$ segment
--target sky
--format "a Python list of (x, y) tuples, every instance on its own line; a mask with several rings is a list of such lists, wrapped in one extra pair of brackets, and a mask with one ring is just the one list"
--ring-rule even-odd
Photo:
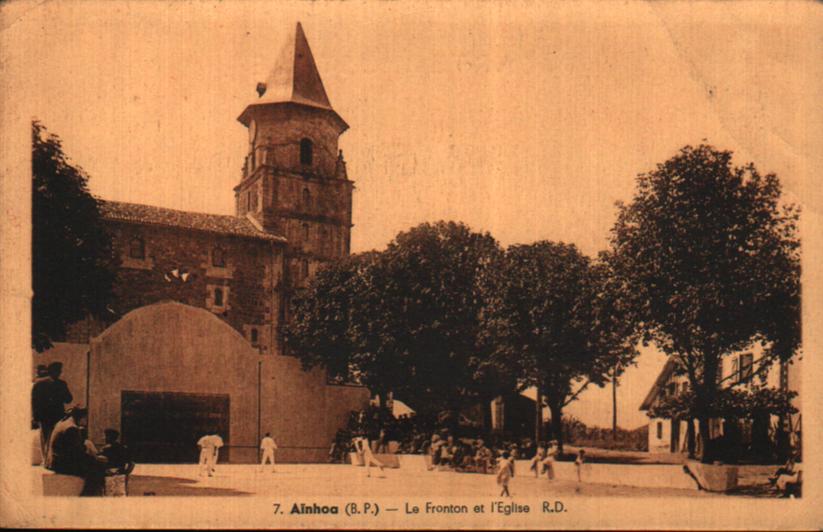
[[(637, 173), (651, 170), (686, 145), (704, 142), (734, 151), (736, 163), (754, 162), (760, 171), (779, 174), (786, 198), (820, 213), (823, 197), (810, 178), (821, 165), (821, 113), (809, 113), (821, 99), (821, 5), (788, 3), (538, 3), (312, 2), (86, 2), (6, 3), (0, 20), (3, 44), (12, 43), (2, 68), (9, 84), (25, 97), (21, 107), (63, 139), (65, 152), (90, 175), (90, 191), (103, 198), (209, 213), (233, 214), (233, 186), (238, 183), (249, 137), (237, 117), (255, 97), (256, 82), (266, 79), (286, 35), (301, 21), (333, 107), (352, 127), (340, 138), (351, 179), (355, 180), (352, 252), (382, 248), (400, 231), (426, 221), (457, 220), (495, 236), (503, 246), (546, 239), (573, 243), (590, 256), (606, 248), (618, 201), (630, 201)], [(619, 425), (632, 429), (647, 421), (639, 406), (666, 358), (650, 347), (626, 373), (618, 389)], [(611, 426), (611, 389), (588, 390), (567, 411), (590, 425)]]

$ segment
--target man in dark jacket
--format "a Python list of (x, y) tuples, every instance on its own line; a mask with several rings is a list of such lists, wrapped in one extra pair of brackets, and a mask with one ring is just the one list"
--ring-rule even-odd
[(44, 463), (47, 457), (50, 437), (56, 423), (64, 417), (66, 403), (70, 403), (73, 399), (66, 382), (60, 379), (62, 371), (62, 362), (53, 362), (47, 368), (48, 376), (36, 380), (32, 389), (32, 408), (33, 420), (40, 426), (41, 451)]
[(77, 476), (84, 478), (85, 482), (82, 495), (101, 495), (103, 491), (104, 479), (107, 460), (104, 456), (97, 456), (91, 447), (87, 445), (84, 433), (88, 417), (88, 410), (76, 407), (70, 410), (69, 417), (65, 422), (61, 422), (54, 431), (51, 441), (51, 458), (49, 466), (55, 473)]

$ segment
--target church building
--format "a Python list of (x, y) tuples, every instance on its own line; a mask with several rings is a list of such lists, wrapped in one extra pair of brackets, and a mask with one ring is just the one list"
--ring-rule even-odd
[(196, 462), (196, 442), (203, 434), (218, 432), (226, 443), (221, 457), (232, 462), (255, 462), (260, 437), (269, 431), (279, 443), (278, 461), (324, 461), (334, 432), (346, 424), (350, 411), (365, 406), (370, 396), (364, 387), (328, 384), (324, 370), (303, 371), (298, 360), (284, 354), (281, 329), (288, 320), (288, 302), (322, 264), (350, 254), (353, 182), (349, 179), (337, 139), (349, 127), (331, 106), (302, 27), (298, 22), (266, 82), (258, 83), (238, 119), (249, 131), (249, 148), (235, 193), (235, 215), (221, 215), (187, 212), (148, 205), (103, 201), (101, 208), (121, 261), (109, 323), (88, 320), (72, 325), (65, 341), (34, 357), (34, 365), (61, 361), (76, 403), (89, 406), (89, 433), (94, 442), (101, 442), (105, 428), (117, 428), (140, 462)]

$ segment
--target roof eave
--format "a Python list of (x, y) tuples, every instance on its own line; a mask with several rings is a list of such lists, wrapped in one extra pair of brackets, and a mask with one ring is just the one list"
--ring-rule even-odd
[(251, 120), (251, 112), (252, 108), (270, 106), (291, 106), (304, 107), (328, 113), (338, 124), (341, 134), (350, 127), (340, 115), (332, 108), (303, 102), (287, 101), (280, 102), (266, 101), (250, 103), (236, 120), (248, 128)]
[(165, 223), (105, 215), (102, 217), (106, 221), (123, 223), (128, 224), (136, 224), (157, 227), (161, 227), (219, 235), (263, 241), (286, 243), (289, 241), (284, 237), (279, 235), (265, 234), (256, 235), (224, 231), (213, 229), (202, 228), (181, 226), (170, 223)]

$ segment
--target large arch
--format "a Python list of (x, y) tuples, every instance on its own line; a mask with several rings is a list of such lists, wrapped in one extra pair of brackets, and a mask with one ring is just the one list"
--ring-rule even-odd
[(259, 353), (234, 329), (208, 311), (175, 302), (161, 302), (134, 310), (91, 341), (88, 387), (90, 436), (96, 441), (102, 441), (103, 430), (110, 427), (120, 430), (143, 461), (192, 461), (196, 456), (196, 440), (205, 432), (220, 432), (227, 445), (223, 457), (235, 461), (250, 450), (256, 455), (260, 406), (258, 402)]
[(133, 310), (91, 341), (86, 369), (90, 437), (96, 442), (103, 441), (103, 430), (111, 427), (121, 431), (139, 461), (163, 462), (194, 461), (197, 455), (196, 440), (205, 432), (218, 431), (227, 443), (220, 458), (233, 462), (255, 462), (261, 435), (271, 431), (278, 443), (278, 462), (325, 462), (329, 442), (338, 428), (345, 425), (351, 410), (362, 408), (368, 402), (369, 392), (363, 387), (327, 385), (325, 370), (302, 371), (299, 360), (288, 356), (262, 355), (236, 330), (205, 309), (168, 301)]

